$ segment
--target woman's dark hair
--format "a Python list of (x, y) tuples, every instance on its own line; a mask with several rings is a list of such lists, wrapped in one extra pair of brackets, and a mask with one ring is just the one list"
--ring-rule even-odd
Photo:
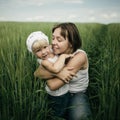
[(55, 25), (52, 30), (52, 33), (56, 30), (54, 29), (61, 28), (61, 36), (62, 36), (66, 39), (67, 36), (68, 38), (68, 39), (71, 44), (73, 48), (73, 52), (74, 52), (78, 49), (81, 48), (82, 44), (82, 41), (78, 30), (75, 24), (73, 23), (62, 23)]

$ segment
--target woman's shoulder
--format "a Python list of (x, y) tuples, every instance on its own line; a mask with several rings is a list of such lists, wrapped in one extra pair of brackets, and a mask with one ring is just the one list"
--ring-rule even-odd
[(80, 49), (77, 49), (75, 53), (74, 53), (77, 59), (77, 57), (81, 60), (79, 61), (85, 63), (83, 65), (83, 69), (84, 69), (88, 68), (89, 64), (88, 66), (88, 59), (87, 54), (84, 50)]
[(78, 49), (73, 53), (74, 55), (80, 53), (78, 54), (83, 54), (87, 55), (87, 54), (84, 50), (80, 49)]
[(82, 70), (88, 67), (87, 66), (88, 61), (87, 63), (88, 60), (86, 56), (85, 52), (82, 51), (84, 50), (78, 49), (77, 51), (72, 54), (75, 54), (73, 58), (71, 58), (71, 59), (68, 63), (68, 65), (73, 66), (74, 66), (75, 70), (78, 70), (76, 71), (81, 70)]
[(86, 51), (82, 49), (77, 49), (76, 52), (82, 52), (86, 53)]
[(85, 51), (80, 49), (78, 49), (73, 53), (74, 57), (73, 56), (74, 60), (78, 60), (76, 61), (81, 62), (85, 63), (86, 60), (87, 62), (88, 57), (87, 59), (87, 55)]

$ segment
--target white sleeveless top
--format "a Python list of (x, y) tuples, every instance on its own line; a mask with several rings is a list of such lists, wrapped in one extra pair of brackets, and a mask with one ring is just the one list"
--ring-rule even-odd
[[(71, 82), (68, 84), (66, 84), (58, 89), (54, 91), (51, 91), (47, 85), (47, 83), (45, 88), (47, 92), (47, 93), (53, 96), (59, 96), (64, 94), (68, 92), (68, 91), (72, 93), (83, 92), (85, 92), (88, 86), (89, 82), (88, 72), (88, 68), (87, 68), (83, 70), (80, 70), (76, 73), (77, 77), (73, 77), (73, 79), (69, 81)], [(58, 58), (58, 56), (53, 57), (55, 58), (49, 58), (48, 60), (53, 63), (55, 63)], [(83, 52), (87, 55), (85, 51), (78, 49), (74, 54), (78, 52)]]
[[(69, 86), (70, 85), (66, 84), (58, 89), (53, 91), (51, 91), (47, 85), (47, 83), (45, 88), (48, 94), (52, 96), (59, 96), (64, 94), (68, 92), (69, 88)], [(58, 56), (53, 57), (55, 58), (49, 58), (48, 60), (53, 63), (55, 63), (58, 58)]]
[[(88, 72), (88, 68), (87, 68), (83, 70), (79, 70), (76, 75), (78, 76), (76, 77), (72, 77), (74, 78), (70, 81), (69, 86), (69, 92), (74, 93), (81, 92), (85, 92), (88, 86), (89, 82)], [(74, 53), (79, 52), (83, 52), (87, 55), (85, 51), (79, 49)]]

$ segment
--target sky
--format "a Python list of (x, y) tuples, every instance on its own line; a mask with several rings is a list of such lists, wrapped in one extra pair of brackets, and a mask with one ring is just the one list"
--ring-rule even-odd
[(16, 21), (35, 22), (33, 21), (42, 22), (69, 22), (94, 23), (94, 22), (101, 23), (109, 24), (110, 23), (119, 23), (120, 21), (120, 0), (0, 0), (0, 21)]

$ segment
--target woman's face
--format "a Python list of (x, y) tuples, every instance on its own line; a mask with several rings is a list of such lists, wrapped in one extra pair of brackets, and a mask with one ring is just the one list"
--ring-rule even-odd
[(61, 34), (61, 28), (59, 28), (55, 29), (55, 31), (53, 32), (52, 39), (52, 47), (54, 54), (59, 55), (65, 53), (66, 54), (70, 54), (72, 51), (72, 46), (69, 42), (67, 37), (66, 39), (62, 36), (61, 36), (60, 32)]

